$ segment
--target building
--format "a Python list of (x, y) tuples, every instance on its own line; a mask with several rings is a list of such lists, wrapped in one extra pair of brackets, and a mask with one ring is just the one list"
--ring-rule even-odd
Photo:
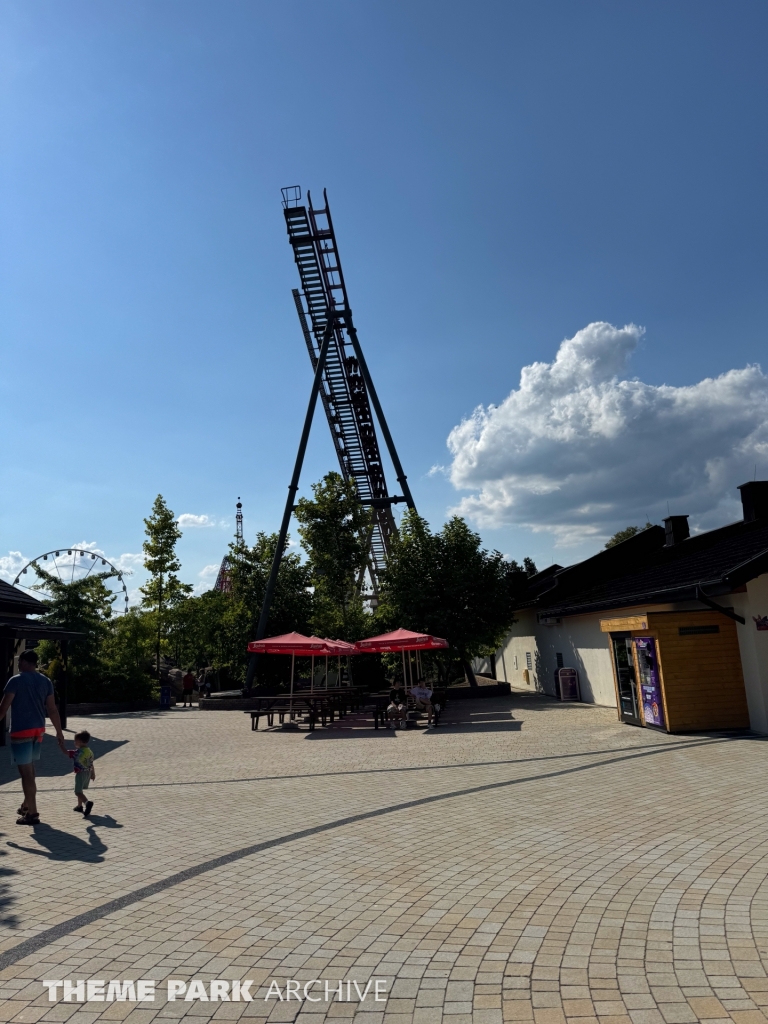
[(618, 717), (631, 724), (661, 727), (671, 732), (749, 728), (768, 735), (768, 481), (754, 481), (740, 486), (743, 520), (691, 537), (686, 516), (673, 516), (625, 541), (569, 568), (554, 565), (530, 578), (518, 602), (517, 621), (495, 658), (481, 666), (512, 685), (556, 695), (556, 669), (567, 666), (578, 671), (581, 701), (617, 708)]

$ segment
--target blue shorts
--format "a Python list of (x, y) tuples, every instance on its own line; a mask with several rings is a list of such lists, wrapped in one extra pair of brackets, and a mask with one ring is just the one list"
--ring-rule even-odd
[(12, 764), (19, 765), (26, 765), (39, 761), (45, 728), (24, 731), (19, 734), (10, 733), (10, 751)]

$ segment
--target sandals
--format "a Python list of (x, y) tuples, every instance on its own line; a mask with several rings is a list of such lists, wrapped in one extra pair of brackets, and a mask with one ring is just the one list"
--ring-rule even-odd
[(22, 803), (17, 810), (18, 815), (23, 815), (27, 813), (27, 809), (26, 804)]
[(39, 813), (31, 814), (29, 812), (25, 812), (16, 820), (16, 824), (21, 825), (35, 825), (40, 823), (40, 818)]

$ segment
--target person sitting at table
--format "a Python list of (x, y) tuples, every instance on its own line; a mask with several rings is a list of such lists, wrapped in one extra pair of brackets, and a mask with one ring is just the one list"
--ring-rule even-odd
[(407, 696), (404, 687), (399, 685), (394, 685), (390, 691), (389, 700), (389, 704), (387, 708), (387, 716), (388, 720), (385, 726), (389, 729), (392, 721), (394, 721), (396, 730), (399, 721), (401, 729), (404, 725), (407, 707)]
[(431, 725), (433, 717), (433, 706), (431, 700), (433, 691), (426, 685), (426, 681), (422, 678), (417, 680), (416, 685), (411, 688), (410, 695), (414, 700), (417, 711), (426, 710), (428, 718), (428, 725)]

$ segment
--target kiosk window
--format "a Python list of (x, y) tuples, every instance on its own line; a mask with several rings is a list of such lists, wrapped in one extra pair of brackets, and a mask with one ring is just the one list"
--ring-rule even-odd
[(532, 670), (532, 657), (531, 652), (526, 652), (526, 666), (528, 670)]
[(556, 666), (558, 669), (564, 667), (563, 655), (559, 652), (556, 652)]
[(711, 634), (717, 634), (721, 631), (719, 625), (700, 625), (696, 626), (683, 626), (679, 627), (678, 632), (680, 636), (685, 636)]

